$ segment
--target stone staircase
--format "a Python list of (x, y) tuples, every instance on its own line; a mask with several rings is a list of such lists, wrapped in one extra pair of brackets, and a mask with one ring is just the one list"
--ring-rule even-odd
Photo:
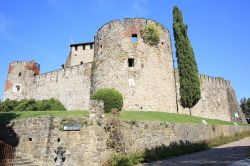
[(15, 154), (15, 148), (14, 148), (6, 143), (0, 140), (0, 166), (39, 166), (35, 164), (34, 163), (29, 157), (23, 155), (17, 154)]

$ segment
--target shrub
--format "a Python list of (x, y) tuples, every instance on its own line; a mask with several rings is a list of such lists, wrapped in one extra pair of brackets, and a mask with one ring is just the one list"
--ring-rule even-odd
[(148, 25), (142, 29), (142, 36), (145, 43), (151, 45), (157, 45), (159, 43), (161, 34), (160, 33), (159, 29), (153, 24), (150, 24)]
[(143, 157), (143, 153), (135, 152), (137, 153), (129, 154), (117, 154), (113, 156), (109, 161), (108, 159), (108, 166), (132, 166), (136, 165), (140, 163), (144, 160)]
[(0, 103), (0, 112), (6, 112), (13, 111), (13, 110), (18, 104), (19, 103), (15, 100), (11, 100), (7, 99), (5, 101)]
[(66, 110), (64, 106), (60, 103), (60, 101), (54, 99), (37, 101), (33, 99), (24, 99), (19, 101), (6, 99), (3, 103), (2, 101), (0, 104), (0, 112), (20, 111), (61, 111)]
[(104, 89), (99, 89), (93, 94), (92, 99), (97, 100), (103, 100), (104, 102), (104, 110), (106, 113), (111, 112), (111, 108), (118, 109), (120, 112), (123, 106), (123, 99), (122, 94), (118, 91), (112, 88), (102, 88)]
[(55, 99), (51, 99), (49, 100), (45, 100), (37, 101), (37, 105), (39, 110), (42, 111), (47, 111), (51, 110), (56, 111), (61, 111), (66, 110), (62, 103), (59, 101)]
[(18, 102), (20, 103), (14, 108), (14, 111), (38, 111), (38, 107), (36, 102), (37, 101), (33, 99), (27, 100), (28, 99), (24, 99)]

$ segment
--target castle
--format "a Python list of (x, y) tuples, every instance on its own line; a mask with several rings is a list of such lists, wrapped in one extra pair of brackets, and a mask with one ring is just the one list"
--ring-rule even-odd
[[(70, 52), (65, 63), (62, 68), (51, 72), (39, 74), (40, 65), (34, 61), (25, 62), (15, 61), (10, 64), (4, 92), (4, 99), (13, 99), (18, 100), (26, 98), (32, 98), (38, 100), (53, 98), (57, 99), (62, 102), (65, 107), (70, 110), (89, 110), (90, 97), (94, 90), (105, 87), (113, 87), (122, 93), (124, 98), (124, 110), (159, 111), (175, 113), (189, 114), (189, 110), (183, 108), (180, 104), (178, 73), (174, 68), (171, 39), (169, 31), (160, 23), (150, 19), (134, 18), (128, 18), (121, 20), (115, 20), (107, 23), (98, 30), (93, 42), (74, 44), (70, 45)], [(201, 85), (201, 99), (192, 109), (192, 115), (229, 121), (244, 121), (244, 116), (239, 106), (233, 89), (229, 81), (219, 78), (200, 75)], [(143, 42), (141, 32), (142, 28), (149, 24), (154, 24), (161, 31), (160, 41), (157, 46), (151, 46)]]

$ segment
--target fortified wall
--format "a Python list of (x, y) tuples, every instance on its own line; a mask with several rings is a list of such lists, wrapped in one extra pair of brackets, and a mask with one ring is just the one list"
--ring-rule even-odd
[[(33, 98), (39, 100), (53, 98), (60, 100), (68, 110), (89, 110), (90, 95), (97, 89), (105, 87), (112, 87), (118, 90), (123, 94), (124, 100), (124, 110), (159, 111), (188, 114), (189, 110), (181, 108), (180, 102), (178, 74), (175, 74), (170, 33), (162, 24), (153, 20), (140, 18), (127, 18), (127, 19), (111, 21), (104, 25), (98, 30), (93, 42), (74, 44), (70, 45), (70, 52), (64, 65), (62, 65), (62, 69), (42, 74), (39, 73), (41, 67), (35, 61), (25, 62), (14, 62), (10, 64), (4, 94), (4, 99), (14, 99), (19, 100), (27, 98)], [(215, 78), (201, 75), (201, 99), (191, 111), (193, 115), (230, 121), (245, 121), (245, 118), (237, 102), (236, 97), (229, 81), (219, 78)], [(154, 46), (149, 45), (144, 42), (142, 36), (142, 29), (151, 24), (155, 25), (160, 33), (160, 40), (158, 44)]]
[[(87, 118), (78, 118), (70, 119), (66, 118), (38, 117), (38, 118), (10, 121), (8, 124), (0, 123), (0, 128), (2, 132), (0, 134), (0, 147), (4, 147), (0, 149), (0, 165), (16, 165), (20, 164), (24, 166), (39, 165), (37, 166), (50, 165), (55, 165), (55, 161), (57, 156), (56, 152), (60, 146), (64, 152), (63, 157), (64, 160), (63, 165), (78, 166), (100, 166), (114, 153), (114, 149), (107, 146), (107, 140), (109, 137), (109, 133), (105, 129), (105, 123), (99, 124)], [(126, 152), (133, 152), (147, 150), (167, 146), (171, 143), (178, 143), (179, 141), (198, 142), (203, 140), (207, 140), (222, 136), (229, 136), (246, 131), (250, 131), (249, 126), (224, 126), (193, 124), (179, 124), (160, 122), (121, 122), (121, 131)], [(64, 122), (69, 120), (81, 123), (81, 127), (80, 131), (64, 131), (62, 125)], [(13, 144), (8, 141), (12, 139), (15, 141), (13, 148), (5, 148)], [(7, 139), (9, 145), (4, 144)], [(12, 155), (6, 155), (12, 152)], [(198, 130), (200, 134), (196, 134)]]
[(5, 91), (4, 96), (5, 99), (9, 98), (10, 99), (19, 100), (28, 98), (29, 99), (34, 99), (38, 100), (54, 98), (59, 100), (67, 109), (72, 110), (88, 110), (89, 108), (90, 93), (91, 79), (91, 63), (87, 63), (66, 68), (38, 75), (34, 73), (33, 69), (28, 68), (27, 66), (36, 66), (35, 70), (39, 73), (39, 68), (36, 68), (40, 66), (33, 61), (28, 62), (14, 62), (10, 64), (9, 69), (9, 73), (7, 78)]
[[(225, 80), (222, 78), (206, 76), (207, 75), (200, 75), (201, 89), (201, 98), (197, 104), (192, 108), (191, 109), (191, 114), (195, 116), (204, 117), (215, 119), (219, 119), (227, 121), (245, 121), (244, 116), (239, 105), (237, 101), (236, 96), (232, 87), (230, 81)], [(179, 81), (179, 76), (177, 70), (176, 72), (177, 93), (178, 107), (178, 113), (185, 114), (189, 114), (189, 109), (187, 108), (185, 109), (181, 106), (180, 101), (179, 86), (180, 88)]]

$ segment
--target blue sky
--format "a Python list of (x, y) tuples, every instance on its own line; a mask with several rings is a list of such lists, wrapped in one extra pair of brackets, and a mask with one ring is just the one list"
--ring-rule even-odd
[(45, 72), (57, 69), (64, 63), (69, 51), (69, 44), (73, 43), (93, 41), (93, 38), (96, 32), (102, 25), (111, 20), (130, 17), (143, 17), (153, 19), (158, 21), (165, 25), (170, 31), (173, 41), (172, 20), (172, 9), (175, 4), (182, 10), (185, 23), (189, 25), (188, 34), (193, 46), (200, 73), (212, 76), (221, 76), (231, 81), (239, 101), (243, 96), (250, 97), (250, 79), (249, 75), (250, 71), (250, 0), (138, 0), (127, 0), (123, 1), (113, 0), (30, 0), (0, 0), (0, 95), (2, 96), (9, 63), (15, 60), (36, 60), (41, 66), (41, 71)]

